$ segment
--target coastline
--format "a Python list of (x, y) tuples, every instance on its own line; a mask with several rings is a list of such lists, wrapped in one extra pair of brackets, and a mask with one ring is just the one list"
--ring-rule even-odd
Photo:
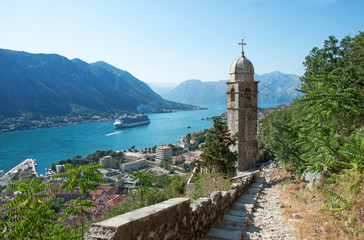
[[(118, 116), (124, 114), (120, 112), (121, 113), (105, 114), (92, 114), (72, 116), (61, 116), (47, 117), (40, 119), (36, 119), (20, 116), (22, 117), (17, 117), (2, 119), (0, 117), (0, 134), (5, 133), (36, 129), (45, 128), (50, 128), (68, 126), (72, 125), (99, 122), (115, 121), (118, 117)], [(180, 111), (206, 110), (206, 108), (199, 106), (194, 107), (196, 108), (186, 109), (165, 109), (162, 111), (154, 112), (150, 113), (168, 113)]]
[(38, 177), (34, 162), (34, 159), (30, 158), (28, 158), (23, 161), (8, 171), (1, 177), (0, 178), (0, 185), (3, 186), (7, 185), (11, 180), (14, 175), (18, 173), (19, 170), (22, 170), (30, 168), (32, 169), (30, 174), (35, 174), (36, 177)]

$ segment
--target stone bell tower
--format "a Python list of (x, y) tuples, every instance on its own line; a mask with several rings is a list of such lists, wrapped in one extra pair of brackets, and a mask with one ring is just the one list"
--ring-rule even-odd
[(258, 82), (254, 80), (254, 69), (252, 64), (244, 55), (243, 48), (245, 44), (242, 39), (241, 43), (242, 47), (241, 57), (233, 62), (230, 69), (230, 80), (227, 84), (227, 118), (229, 131), (232, 135), (238, 132), (238, 140), (236, 145), (231, 148), (238, 153), (237, 171), (241, 171), (249, 169), (254, 166), (258, 151), (258, 146), (256, 138), (257, 132), (257, 104)]

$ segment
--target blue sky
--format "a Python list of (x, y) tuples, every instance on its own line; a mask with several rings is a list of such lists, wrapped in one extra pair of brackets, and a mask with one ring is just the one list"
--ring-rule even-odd
[(93, 1), (80, 0), (74, 1), (0, 0), (0, 48), (25, 51), (33, 53), (57, 53), (70, 59), (79, 58), (87, 62), (102, 60), (129, 72), (141, 80), (147, 82), (178, 83), (188, 79), (199, 79), (203, 81), (213, 81), (229, 79), (229, 68), (231, 63), (240, 56), (241, 47), (237, 44), (243, 39), (248, 44), (245, 48), (245, 55), (253, 62), (257, 75), (278, 70), (284, 73), (294, 73), (301, 75), (304, 71), (302, 63), (314, 46), (321, 47), (330, 34), (340, 39), (349, 34), (353, 36), (364, 30), (364, 1), (360, 0), (179, 0), (115, 0)]

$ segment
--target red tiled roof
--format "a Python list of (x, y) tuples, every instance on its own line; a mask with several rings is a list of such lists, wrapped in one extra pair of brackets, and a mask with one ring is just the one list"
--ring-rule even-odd
[(110, 206), (114, 206), (125, 200), (127, 197), (126, 195), (122, 195), (122, 196), (119, 195), (110, 200), (105, 203), (105, 204)]
[(165, 150), (166, 149), (171, 149), (171, 147), (165, 146), (159, 146), (161, 147), (157, 147), (157, 149)]
[(98, 189), (95, 191), (96, 195), (102, 195), (103, 191), (102, 189)]
[(113, 186), (113, 187), (106, 191), (106, 193), (111, 195), (115, 194), (117, 190), (117, 186)]

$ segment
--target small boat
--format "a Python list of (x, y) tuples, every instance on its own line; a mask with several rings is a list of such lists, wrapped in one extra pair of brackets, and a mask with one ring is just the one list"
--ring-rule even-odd
[(189, 128), (191, 128), (191, 126), (186, 127)]

